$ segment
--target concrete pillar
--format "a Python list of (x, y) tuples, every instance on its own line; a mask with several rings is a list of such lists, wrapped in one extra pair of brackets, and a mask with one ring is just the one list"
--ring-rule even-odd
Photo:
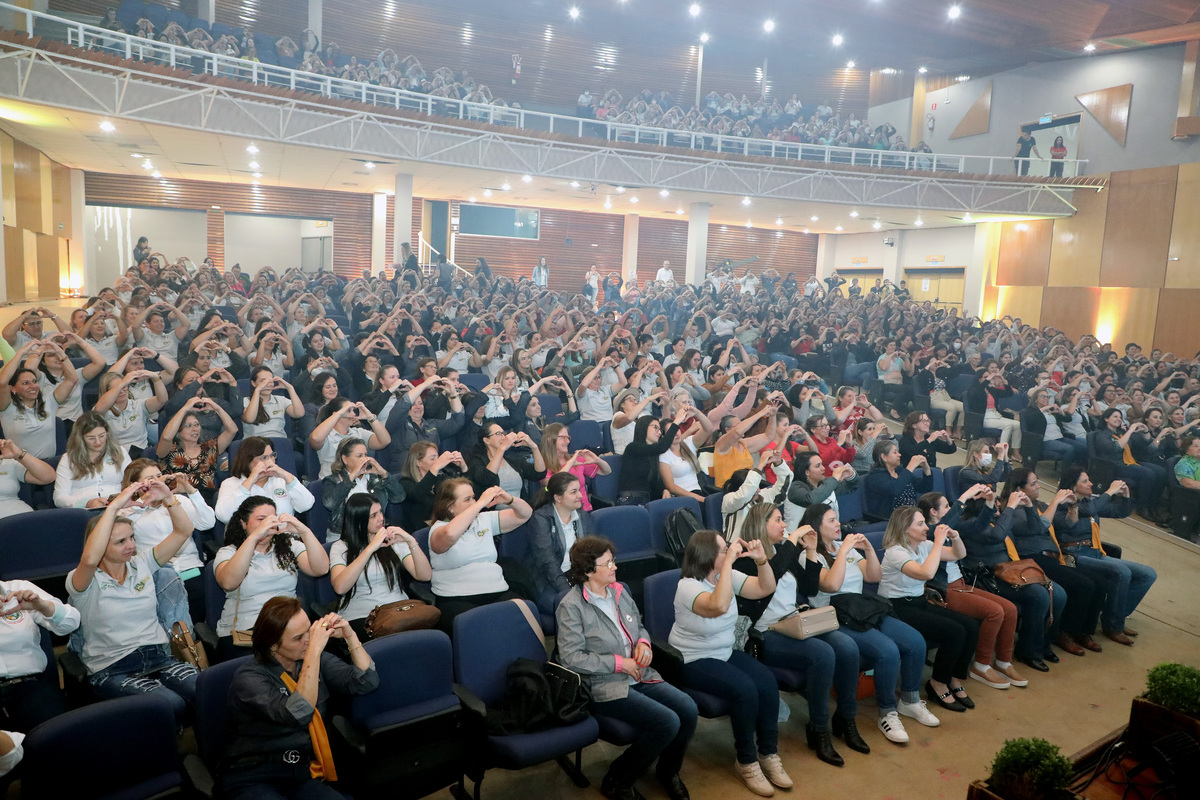
[[(16, 219), (0, 219), (0, 257), (0, 292), (0, 302), (5, 302), (9, 300), (7, 288), (7, 269), (18, 269), (17, 265), (7, 263), (4, 236), (4, 227), (16, 224)], [(15, 187), (6, 187), (3, 183), (3, 170), (0, 170), (0, 198), (9, 192), (15, 192)]]
[(816, 272), (817, 277), (822, 280), (832, 274), (835, 268), (835, 251), (833, 234), (824, 234), (819, 234), (817, 255)]
[[(903, 243), (904, 231), (897, 231), (893, 236), (896, 240), (896, 244), (890, 247), (885, 246), (883, 250), (883, 259), (882, 266), (883, 272), (882, 279), (892, 281), (893, 285), (898, 287), (900, 281), (903, 277), (899, 258)], [(864, 290), (869, 289), (869, 284)]]
[(215, 17), (216, 5), (216, 0), (198, 0), (198, 14), (211, 24), (216, 21)]
[(633, 287), (637, 286), (637, 258), (640, 218), (638, 214), (626, 214), (624, 218), (623, 231), (622, 266), (621, 273), (625, 282), (626, 286)]
[(991, 281), (999, 251), (1001, 223), (977, 223), (975, 227), (975, 236), (972, 256), (964, 271), (963, 316), (967, 317), (983, 315), (985, 290)]
[(86, 214), (84, 171), (79, 169), (71, 169), (70, 174), (70, 228), (71, 232), (68, 245), (68, 254), (72, 291), (86, 297), (92, 295), (101, 288), (88, 271), (95, 268), (90, 263), (90, 253), (84, 245), (85, 218)]
[[(412, 235), (413, 175), (400, 173), (395, 176), (393, 232), (394, 237), (393, 246), (393, 262), (400, 263), (401, 243), (410, 242)], [(419, 247), (417, 241), (412, 241), (410, 245), (414, 253), (418, 253)]]
[(308, 0), (308, 28), (320, 39), (322, 35), (323, 7), (323, 0)]
[(386, 244), (387, 198), (387, 194), (381, 192), (373, 194), (373, 203), (370, 270), (374, 273), (379, 273), (386, 269), (388, 265), (385, 258)]
[(688, 232), (685, 269), (685, 282), (694, 285), (702, 283), (706, 277), (707, 255), (707, 245), (710, 209), (710, 203), (699, 202), (690, 204), (689, 209)]

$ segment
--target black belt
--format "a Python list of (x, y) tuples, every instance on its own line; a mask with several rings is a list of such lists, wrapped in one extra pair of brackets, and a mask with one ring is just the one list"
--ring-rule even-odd
[(243, 768), (279, 763), (293, 765), (302, 763), (307, 764), (312, 760), (311, 752), (293, 749), (269, 754), (258, 754), (242, 756), (228, 760), (225, 765), (227, 771)]
[(41, 676), (37, 675), (29, 675), (19, 677), (4, 679), (0, 679), (0, 688), (3, 688), (37, 680)]

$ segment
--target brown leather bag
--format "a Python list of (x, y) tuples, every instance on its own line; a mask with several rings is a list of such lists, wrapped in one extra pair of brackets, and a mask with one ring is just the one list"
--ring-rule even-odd
[(433, 628), (439, 622), (441, 614), (440, 610), (418, 599), (408, 599), (378, 606), (369, 613), (366, 619), (366, 632), (368, 640), (400, 632)]
[(195, 639), (187, 625), (181, 621), (175, 621), (169, 636), (171, 650), (174, 657), (180, 661), (191, 664), (201, 671), (205, 670), (209, 665), (206, 652), (203, 643)]
[(998, 580), (1015, 588), (1036, 584), (1049, 586), (1050, 582), (1042, 568), (1032, 559), (1027, 558), (1016, 561), (1003, 561), (995, 565), (994, 570), (995, 575)]

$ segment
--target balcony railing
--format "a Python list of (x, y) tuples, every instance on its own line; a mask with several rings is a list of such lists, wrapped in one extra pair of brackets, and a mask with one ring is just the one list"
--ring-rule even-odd
[[(1030, 162), (1027, 171), (1036, 173), (1049, 163), (1039, 159), (1017, 159), (1010, 156), (975, 156), (838, 147), (631, 125), (466, 101), (325, 76), (142, 38), (0, 2), (0, 14), (12, 14), (14, 29), (45, 38), (56, 39), (81, 48), (105, 52), (131, 60), (160, 64), (253, 84), (312, 93), (334, 99), (355, 101), (372, 106), (464, 120), (497, 126), (601, 140), (794, 161), (939, 173), (1013, 175), (1022, 162)], [(1063, 159), (1063, 178), (1084, 176), (1087, 160)]]

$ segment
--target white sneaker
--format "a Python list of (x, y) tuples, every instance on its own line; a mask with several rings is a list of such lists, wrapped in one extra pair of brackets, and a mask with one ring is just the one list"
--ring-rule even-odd
[(909, 737), (896, 711), (890, 711), (879, 718), (877, 726), (887, 739), (896, 743), (905, 743), (909, 742)]
[(776, 753), (768, 756), (759, 756), (758, 761), (764, 775), (771, 783), (780, 788), (789, 789), (793, 787), (793, 781), (784, 769), (780, 758)]
[(735, 768), (748, 789), (754, 793), (766, 797), (774, 796), (775, 789), (764, 775), (758, 762), (746, 765), (735, 761)]
[(940, 720), (927, 710), (926, 700), (919, 700), (915, 703), (908, 703), (900, 701), (897, 709), (899, 714), (905, 716), (909, 717), (928, 727), (936, 727), (940, 725)]

